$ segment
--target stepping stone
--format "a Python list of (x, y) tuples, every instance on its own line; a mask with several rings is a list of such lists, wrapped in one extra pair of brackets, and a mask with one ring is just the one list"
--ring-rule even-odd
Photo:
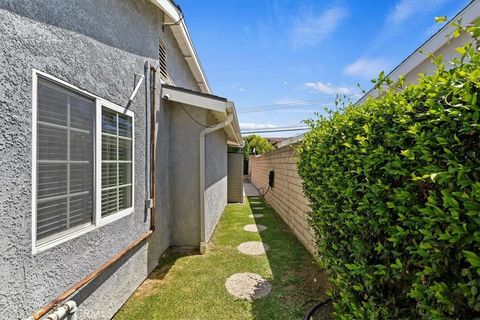
[(265, 209), (265, 207), (253, 207), (253, 210), (260, 210)]
[(237, 248), (241, 253), (249, 255), (260, 255), (265, 254), (268, 249), (269, 251), (269, 246), (260, 241), (248, 241), (250, 242), (245, 242), (240, 244)]
[(259, 299), (268, 295), (271, 291), (272, 287), (271, 283), (257, 274), (251, 273), (235, 273), (226, 280), (225, 286), (228, 292), (235, 297), (240, 299), (244, 299), (250, 301), (254, 300)]
[(263, 214), (254, 214), (249, 216), (252, 218), (260, 218), (264, 216)]
[(267, 227), (259, 224), (249, 224), (244, 227), (244, 230), (250, 232), (259, 232), (263, 231), (267, 229)]
[(250, 201), (250, 204), (262, 204), (262, 202), (258, 201)]

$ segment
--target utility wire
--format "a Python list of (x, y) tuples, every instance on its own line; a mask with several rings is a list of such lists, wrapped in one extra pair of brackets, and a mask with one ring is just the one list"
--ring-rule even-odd
[(184, 111), (189, 117), (190, 119), (199, 125), (203, 127), (208, 128), (212, 127), (215, 125), (209, 126), (204, 124), (200, 122), (193, 117), (192, 116), (186, 109), (182, 103), (179, 103), (179, 104)]
[(277, 128), (266, 129), (250, 130), (245, 130), (240, 133), (244, 134), (261, 133), (283, 132), (294, 131), (301, 131), (310, 130), (310, 127), (287, 127), (281, 128), (283, 127), (279, 127)]
[(272, 111), (289, 109), (303, 107), (307, 108), (320, 107), (325, 106), (329, 104), (333, 104), (336, 100), (328, 99), (321, 99), (317, 100), (308, 100), (296, 102), (281, 104), (264, 105), (260, 106), (244, 108), (239, 108), (236, 113), (248, 113), (259, 112)]
[(329, 98), (322, 98), (324, 99), (306, 100), (296, 100), (289, 102), (284, 103), (280, 103), (265, 105), (256, 106), (241, 108), (243, 109), (247, 109), (265, 107), (279, 106), (290, 105), (301, 105), (313, 103), (324, 102), (331, 101), (335, 101), (333, 98), (333, 100)]
[(276, 69), (280, 68), (284, 69), (299, 66), (297, 65), (290, 65), (280, 64), (278, 65), (267, 65), (247, 66), (248, 67), (242, 66), (234, 66), (222, 68), (206, 68), (207, 71), (215, 71), (236, 70), (250, 70), (255, 69), (253, 70), (260, 69), (271, 69), (275, 68)]
[[(237, 113), (253, 113), (262, 112), (277, 111), (291, 109), (297, 109), (303, 106), (298, 106), (296, 105), (294, 106), (275, 107), (267, 108), (263, 108), (247, 110), (238, 110)], [(325, 107), (325, 104), (318, 104), (316, 105), (308, 105), (302, 107), (309, 109)]]

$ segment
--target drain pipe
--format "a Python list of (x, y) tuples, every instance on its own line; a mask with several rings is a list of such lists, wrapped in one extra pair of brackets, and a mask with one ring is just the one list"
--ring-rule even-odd
[(223, 128), (229, 125), (232, 121), (234, 117), (233, 106), (232, 108), (231, 102), (229, 102), (226, 110), (228, 115), (226, 120), (211, 127), (206, 128), (201, 131), (199, 137), (199, 153), (200, 175), (200, 229), (200, 238), (199, 249), (201, 254), (204, 254), (206, 250), (205, 229), (205, 137), (207, 134)]
[(77, 309), (77, 305), (75, 301), (69, 301), (67, 302), (45, 318), (45, 320), (62, 320), (66, 319), (71, 320), (77, 320), (77, 316), (76, 313)]

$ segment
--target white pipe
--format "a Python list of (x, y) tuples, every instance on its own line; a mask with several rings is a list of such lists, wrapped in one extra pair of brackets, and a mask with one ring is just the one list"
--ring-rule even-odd
[(145, 77), (144, 75), (140, 75), (141, 77), (136, 86), (129, 99), (130, 104), (131, 103), (135, 97)]
[(204, 254), (206, 250), (205, 231), (205, 202), (204, 204), (205, 196), (205, 137), (207, 134), (225, 127), (231, 123), (234, 117), (233, 109), (230, 105), (226, 110), (228, 115), (226, 120), (211, 127), (206, 128), (201, 131), (199, 137), (199, 153), (200, 175), (200, 191), (199, 189), (200, 197), (200, 241), (199, 248), (201, 254)]
[(76, 302), (71, 300), (67, 302), (53, 312), (47, 316), (46, 316), (45, 320), (76, 320), (77, 318), (76, 313), (77, 309), (77, 305)]

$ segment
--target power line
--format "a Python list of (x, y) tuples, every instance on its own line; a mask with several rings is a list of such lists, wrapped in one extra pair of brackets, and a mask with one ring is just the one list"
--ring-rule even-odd
[(262, 108), (247, 110), (238, 110), (237, 113), (250, 113), (263, 112), (276, 111), (290, 109), (297, 109), (303, 107), (310, 109), (311, 108), (316, 108), (325, 107), (325, 104), (318, 104), (316, 105), (304, 105), (306, 106), (298, 105), (286, 106), (280, 107)]
[(283, 64), (281, 65), (273, 65), (253, 66), (246, 66), (229, 67), (221, 68), (206, 68), (207, 71), (216, 71), (235, 70), (247, 70), (266, 69), (277, 68), (275, 69), (282, 68), (289, 68), (298, 66), (296, 65), (287, 65)]
[(252, 129), (241, 131), (242, 134), (263, 133), (279, 132), (296, 131), (303, 131), (311, 129), (309, 128), (311, 127), (303, 126), (292, 126), (290, 127), (281, 127), (262, 129)]
[(255, 108), (259, 108), (276, 106), (295, 105), (302, 105), (316, 103), (321, 102), (336, 101), (329, 98), (322, 98), (324, 99), (306, 100), (294, 100), (289, 102), (272, 104), (266, 105), (254, 106), (242, 108), (241, 110), (243, 110)]
[(269, 79), (278, 78), (283, 76), (280, 75), (272, 75), (268, 76), (260, 76), (248, 77), (230, 78), (211, 79), (209, 79), (209, 82), (224, 82), (233, 81), (250, 80)]
[(326, 99), (308, 100), (301, 100), (288, 103), (264, 105), (252, 107), (242, 108), (237, 109), (237, 113), (248, 113), (259, 112), (272, 111), (288, 109), (296, 108), (301, 107), (305, 107), (309, 108), (326, 106), (327, 104), (331, 104), (336, 101), (331, 99), (327, 98)]

